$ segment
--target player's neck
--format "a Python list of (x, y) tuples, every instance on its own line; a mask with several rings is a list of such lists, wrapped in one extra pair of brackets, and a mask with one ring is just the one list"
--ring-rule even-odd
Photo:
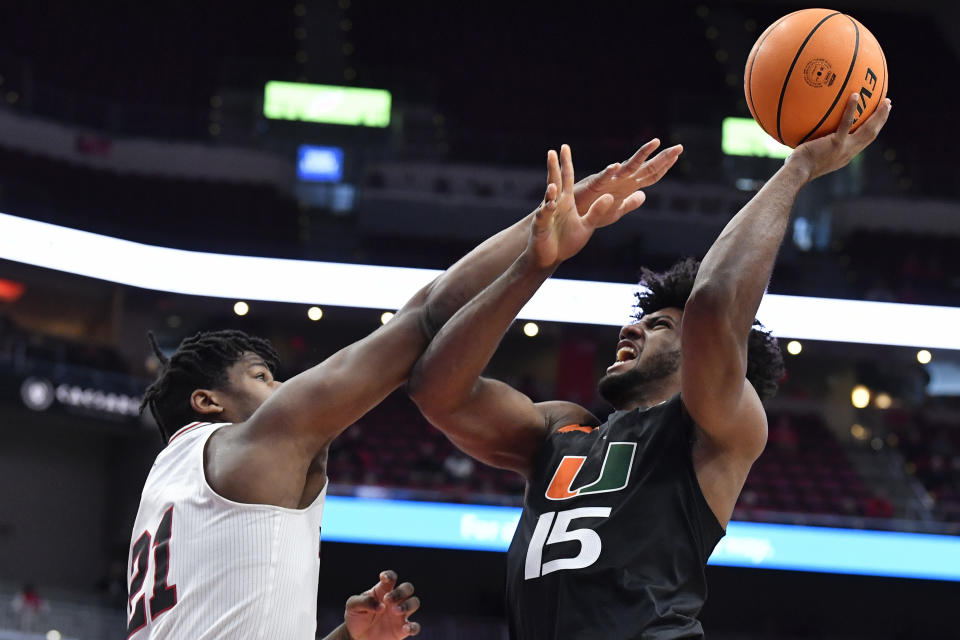
[(647, 409), (665, 402), (679, 391), (671, 386), (661, 385), (651, 385), (639, 390), (630, 399), (615, 408), (621, 410)]

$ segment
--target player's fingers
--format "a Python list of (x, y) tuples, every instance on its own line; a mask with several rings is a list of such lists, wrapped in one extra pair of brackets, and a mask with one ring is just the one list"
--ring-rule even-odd
[(412, 615), (414, 613), (420, 608), (421, 604), (420, 600), (417, 596), (412, 596), (405, 600), (401, 603), (393, 607), (393, 612), (406, 616)]
[(615, 199), (612, 194), (604, 194), (593, 203), (582, 219), (584, 225), (590, 228), (598, 228), (610, 224), (616, 219), (611, 216)]
[(646, 201), (646, 194), (642, 191), (636, 191), (623, 200), (617, 212), (620, 217), (640, 207)]
[(574, 186), (574, 170), (571, 150), (569, 145), (565, 144), (561, 146), (560, 158), (561, 176), (561, 193), (572, 193)]
[(557, 160), (557, 153), (553, 150), (548, 151), (548, 183), (545, 192), (543, 201), (534, 213), (534, 230), (539, 233), (549, 226), (557, 207), (557, 200), (559, 196), (560, 183), (559, 178), (559, 164)]
[(557, 201), (559, 194), (557, 185), (551, 183), (547, 186), (542, 203), (535, 212), (534, 221), (534, 225), (538, 230), (549, 224), (557, 207)]
[(860, 97), (860, 93), (853, 93), (849, 97), (842, 116), (840, 124), (837, 130), (838, 133), (849, 133), (856, 119), (857, 113), (857, 108)]
[(561, 186), (561, 171), (557, 153), (556, 151), (552, 149), (548, 151), (547, 158), (547, 165), (548, 173), (547, 180), (548, 184), (555, 184), (559, 190)]
[(622, 165), (619, 163), (614, 163), (607, 166), (601, 173), (597, 175), (594, 181), (595, 189), (603, 186), (610, 182), (618, 172)]
[(398, 578), (396, 572), (392, 570), (385, 570), (380, 573), (379, 581), (371, 590), (373, 597), (380, 601), (394, 586)]
[(384, 608), (383, 603), (370, 592), (359, 595), (351, 596), (347, 601), (345, 607), (346, 610), (354, 613), (358, 613), (366, 611), (372, 612)]
[(889, 99), (885, 99), (854, 134), (866, 139), (867, 143), (875, 139), (887, 121), (893, 105)]
[(408, 621), (408, 622), (404, 624), (403, 629), (407, 632), (408, 636), (413, 636), (418, 635), (421, 629), (420, 624), (416, 622), (412, 622)]
[(660, 146), (660, 139), (654, 138), (643, 145), (622, 165), (623, 171), (626, 175), (630, 175), (639, 169), (650, 155), (654, 151)]
[(547, 185), (545, 192), (544, 199), (544, 203), (555, 202), (558, 196), (558, 185), (552, 183)]
[(652, 185), (661, 179), (674, 165), (683, 151), (682, 145), (676, 145), (662, 151), (650, 161), (646, 163), (642, 169), (634, 176), (637, 181), (639, 187), (644, 187)]
[(388, 569), (381, 572), (379, 577), (382, 582), (396, 583), (398, 577), (396, 572)]
[(408, 582), (405, 582), (400, 585), (387, 594), (385, 598), (385, 602), (396, 603), (400, 602), (412, 596), (414, 592), (414, 588), (412, 584)]

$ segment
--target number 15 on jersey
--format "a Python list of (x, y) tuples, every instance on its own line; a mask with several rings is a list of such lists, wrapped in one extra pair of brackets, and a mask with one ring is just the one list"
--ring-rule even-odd
[[(569, 528), (573, 520), (585, 518), (606, 518), (610, 516), (611, 507), (585, 507), (556, 512), (547, 512), (540, 515), (529, 544), (525, 564), (525, 580), (534, 579), (555, 571), (585, 568), (593, 564), (600, 556), (602, 545), (600, 537), (594, 530), (587, 528), (573, 529)], [(580, 543), (580, 552), (573, 558), (561, 558), (542, 563), (544, 546), (569, 541), (576, 541)]]

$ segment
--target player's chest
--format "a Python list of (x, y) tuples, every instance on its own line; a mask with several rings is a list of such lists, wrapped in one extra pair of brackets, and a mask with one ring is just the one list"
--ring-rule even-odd
[(554, 434), (539, 461), (536, 475), (542, 498), (549, 502), (566, 500), (598, 494), (621, 492), (656, 467), (659, 455), (667, 444), (653, 429), (639, 421), (622, 421), (595, 428)]

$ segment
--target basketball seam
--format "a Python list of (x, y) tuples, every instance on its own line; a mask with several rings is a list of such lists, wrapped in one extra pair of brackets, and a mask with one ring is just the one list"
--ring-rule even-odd
[(815, 32), (828, 20), (834, 16), (842, 14), (839, 11), (826, 16), (818, 22), (808, 34), (800, 46), (786, 74), (779, 98), (777, 113), (777, 135), (781, 143), (784, 143), (781, 127), (781, 121), (782, 107), (786, 89), (798, 59), (806, 45)]
[(854, 51), (852, 60), (845, 79), (833, 101), (827, 111), (813, 129), (800, 140), (800, 144), (804, 142), (814, 133), (819, 129), (829, 116), (843, 94), (847, 86), (858, 56), (859, 44), (859, 29), (856, 23), (850, 16), (846, 16), (850, 20), (854, 27), (856, 36)]
[(759, 118), (752, 95), (752, 74), (754, 66), (762, 48), (764, 42), (773, 32), (777, 25), (778, 25), (792, 15), (799, 12), (794, 12), (783, 17), (772, 25), (757, 45), (756, 52), (753, 58), (750, 62), (750, 66), (748, 72), (748, 79), (747, 81), (748, 93), (747, 97), (751, 113), (755, 118)]

